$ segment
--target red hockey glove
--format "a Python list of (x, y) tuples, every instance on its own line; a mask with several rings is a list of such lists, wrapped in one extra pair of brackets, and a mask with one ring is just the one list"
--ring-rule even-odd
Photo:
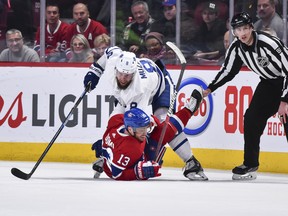
[(159, 173), (159, 169), (162, 167), (159, 164), (153, 161), (140, 161), (135, 165), (134, 169), (137, 179), (143, 180), (155, 177), (161, 176), (161, 173)]

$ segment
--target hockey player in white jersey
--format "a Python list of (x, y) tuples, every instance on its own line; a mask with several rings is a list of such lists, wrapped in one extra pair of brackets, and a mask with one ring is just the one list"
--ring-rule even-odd
[[(85, 88), (90, 82), (90, 91), (94, 89), (97, 85), (101, 76), (103, 75), (107, 76), (113, 90), (113, 96), (116, 98), (117, 102), (111, 116), (119, 113), (123, 113), (128, 110), (134, 107), (145, 109), (151, 104), (153, 113), (159, 120), (164, 121), (170, 104), (170, 100), (174, 90), (174, 86), (169, 74), (165, 68), (161, 70), (152, 60), (144, 58), (136, 58), (135, 54), (131, 52), (122, 51), (118, 46), (107, 48), (104, 55), (90, 66), (89, 70), (84, 79), (84, 84)], [(193, 156), (190, 145), (184, 132), (175, 137), (169, 144), (173, 150), (186, 164), (183, 172), (184, 176), (191, 180), (208, 180), (199, 161)], [(94, 167), (102, 166), (101, 159), (94, 163)], [(155, 154), (155, 152), (157, 145), (150, 148), (155, 150), (150, 153)], [(157, 155), (151, 155), (151, 158), (156, 158)], [(100, 174), (96, 172), (95, 176), (99, 176)]]

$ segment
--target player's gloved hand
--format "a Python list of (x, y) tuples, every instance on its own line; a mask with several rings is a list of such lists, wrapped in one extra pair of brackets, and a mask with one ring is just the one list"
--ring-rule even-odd
[(101, 157), (103, 152), (102, 145), (102, 139), (97, 140), (92, 146), (91, 149), (94, 150), (95, 150), (95, 152), (96, 158), (100, 158)]
[(135, 165), (134, 169), (137, 179), (144, 180), (155, 177), (161, 176), (161, 173), (159, 173), (159, 169), (162, 167), (159, 164), (154, 161), (140, 161)]
[(90, 71), (85, 75), (84, 80), (84, 86), (85, 88), (88, 87), (89, 83), (90, 85), (90, 89), (88, 90), (89, 92), (94, 89), (95, 89), (96, 85), (98, 84), (99, 78), (96, 74)]

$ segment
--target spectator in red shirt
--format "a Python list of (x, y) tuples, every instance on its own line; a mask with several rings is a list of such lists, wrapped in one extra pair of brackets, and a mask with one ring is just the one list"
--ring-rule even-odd
[[(60, 20), (59, 7), (55, 4), (50, 4), (46, 6), (46, 24), (47, 22), (45, 29), (45, 55), (46, 61), (55, 62), (62, 62), (66, 60), (66, 56), (64, 51), (66, 50), (67, 46), (66, 35), (69, 24), (66, 23)], [(40, 28), (39, 26), (36, 34), (34, 50), (36, 50), (39, 54), (40, 48)]]
[(107, 30), (106, 29), (100, 22), (93, 20), (88, 17), (90, 17), (89, 13), (88, 8), (85, 4), (81, 3), (78, 3), (74, 5), (73, 10), (73, 18), (75, 21), (69, 28), (67, 36), (67, 41), (71, 41), (71, 39), (74, 35), (78, 34), (82, 34), (85, 36), (89, 43), (90, 47), (94, 47), (94, 44), (93, 44), (95, 37), (104, 33), (108, 34)]

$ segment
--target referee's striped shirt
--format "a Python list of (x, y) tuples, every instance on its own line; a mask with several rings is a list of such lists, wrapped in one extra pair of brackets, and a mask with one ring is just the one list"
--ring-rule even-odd
[(263, 32), (259, 32), (253, 31), (252, 34), (254, 34), (254, 41), (252, 45), (248, 46), (236, 38), (227, 50), (225, 60), (219, 72), (211, 83), (208, 87), (212, 92), (218, 88), (234, 78), (239, 72), (243, 64), (243, 63), (251, 70), (257, 74), (261, 77), (265, 79), (275, 79), (280, 77), (284, 77), (284, 84), (283, 89), (282, 100), (288, 102), (288, 98), (287, 81), (286, 77), (288, 74), (288, 49), (279, 38), (275, 37)]

